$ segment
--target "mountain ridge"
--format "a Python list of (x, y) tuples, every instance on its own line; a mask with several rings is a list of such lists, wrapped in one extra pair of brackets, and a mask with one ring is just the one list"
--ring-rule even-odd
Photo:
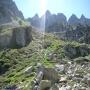
[[(89, 44), (90, 42), (89, 40), (90, 36), (89, 37), (90, 31), (89, 33), (90, 27), (90, 19), (87, 18), (82, 14), (80, 18), (78, 18), (75, 14), (71, 14), (73, 15), (67, 20), (66, 16), (62, 13), (52, 14), (51, 13), (49, 10), (47, 10), (44, 15), (39, 18), (40, 17), (36, 14), (37, 15), (32, 18), (31, 17), (29, 21), (29, 18), (28, 20), (31, 24), (31, 25), (35, 27), (44, 28), (44, 32), (52, 33), (57, 36), (59, 37), (59, 39), (67, 40), (71, 41), (75, 40), (73, 41), (78, 41), (80, 42)], [(42, 27), (41, 26), (41, 24), (44, 24), (44, 26)], [(43, 19), (45, 20), (42, 20)]]
[[(39, 16), (38, 14), (35, 14), (35, 16), (32, 17), (32, 18), (27, 18), (27, 19), (31, 23), (31, 25), (35, 26), (35, 27), (40, 27), (40, 25), (39, 24), (41, 23), (41, 20), (42, 18), (44, 19), (43, 16), (45, 17), (45, 22), (46, 24), (45, 25), (47, 27), (47, 23), (51, 24), (50, 23), (55, 23), (55, 22), (59, 22), (60, 23), (61, 22), (61, 23), (64, 22), (70, 25), (74, 25), (74, 26), (77, 26), (77, 24), (87, 24), (87, 25), (90, 25), (90, 18), (85, 17), (82, 13), (81, 17), (79, 18), (75, 14), (73, 14), (69, 17), (69, 19), (67, 19), (67, 17), (62, 13), (53, 14), (49, 10), (46, 11), (45, 14), (40, 17)], [(50, 26), (49, 24), (48, 26)], [(36, 17), (36, 16), (38, 16)], [(49, 22), (51, 22), (49, 23)]]

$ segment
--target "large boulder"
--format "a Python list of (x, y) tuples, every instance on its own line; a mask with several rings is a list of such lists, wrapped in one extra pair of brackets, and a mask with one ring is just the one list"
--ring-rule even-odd
[(23, 47), (27, 45), (31, 42), (32, 38), (31, 32), (32, 28), (30, 27), (26, 27), (28, 26), (24, 27), (17, 27), (13, 29), (10, 29), (4, 32), (0, 33), (0, 47), (1, 49), (6, 48), (19, 48)]
[(43, 73), (44, 72), (40, 71), (37, 76), (36, 79), (35, 79), (37, 84), (39, 84), (43, 78)]
[(51, 86), (51, 81), (47, 80), (42, 80), (40, 83), (40, 90), (46, 90), (50, 88)]
[(87, 81), (88, 86), (90, 87), (90, 78), (88, 78)]
[(58, 72), (53, 68), (45, 68), (44, 71), (44, 79), (46, 79), (50, 80), (54, 82), (58, 82), (59, 78), (60, 78)]
[(13, 42), (13, 44), (17, 47), (23, 47), (30, 43), (30, 42), (32, 39), (31, 31), (31, 27), (22, 27), (20, 28), (16, 28), (14, 29), (11, 43)]

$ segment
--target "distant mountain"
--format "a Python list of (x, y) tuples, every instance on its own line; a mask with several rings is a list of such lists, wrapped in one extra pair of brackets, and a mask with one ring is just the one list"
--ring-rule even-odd
[(39, 27), (40, 27), (40, 19), (37, 13), (34, 17), (30, 18), (28, 18), (28, 21), (30, 21), (32, 26)]
[(69, 19), (68, 22), (69, 25), (73, 26), (77, 26), (80, 22), (79, 18), (77, 18), (77, 16), (73, 14)]
[[(46, 32), (50, 32), (58, 31), (62, 31), (66, 28), (62, 28), (65, 27), (67, 24), (67, 20), (66, 16), (62, 13), (58, 13), (57, 15), (55, 14), (51, 14), (51, 13), (48, 9), (43, 16), (39, 17), (38, 17), (37, 13), (34, 17), (30, 18), (29, 18), (26, 20), (30, 22), (32, 26), (39, 27), (39, 28), (43, 26), (42, 23), (45, 24), (45, 28)], [(57, 26), (57, 30), (56, 28)], [(44, 22), (46, 23), (43, 23)], [(61, 27), (61, 28), (60, 29), (60, 27)], [(51, 31), (51, 30), (52, 30), (53, 31)]]
[(81, 15), (80, 22), (82, 25), (89, 25), (90, 27), (90, 19), (87, 18), (83, 15)]
[(67, 20), (66, 16), (62, 13), (58, 13), (57, 15), (55, 14), (51, 14), (51, 13), (48, 9), (42, 17), (40, 17), (37, 15), (34, 16), (34, 17), (27, 19), (31, 24), (32, 26), (39, 27), (40, 29), (40, 24), (43, 24), (42, 19), (44, 19), (45, 23), (44, 22), (45, 26), (45, 32), (53, 33), (61, 39), (73, 41), (73, 40), (81, 42), (88, 43), (86, 44), (90, 43), (90, 19), (87, 18), (83, 15), (82, 14), (80, 18), (79, 18), (74, 14)]
[[(66, 17), (63, 13), (59, 13), (56, 15), (49, 14), (51, 15), (49, 15), (45, 14), (46, 19), (45, 22), (45, 28), (46, 32), (54, 32), (64, 31), (65, 29), (66, 24), (67, 26), (67, 21)], [(46, 13), (47, 13), (47, 12), (46, 11)], [(51, 31), (51, 30), (52, 30), (53, 31)]]
[(44, 20), (45, 22), (45, 31), (48, 32), (61, 32), (69, 30), (75, 30), (78, 25), (80, 24), (84, 26), (88, 25), (89, 27), (90, 25), (90, 19), (86, 18), (83, 14), (81, 17), (82, 18), (79, 18), (75, 15), (74, 14), (67, 20), (66, 16), (62, 13), (54, 14), (50, 14), (52, 13), (48, 10), (47, 10), (44, 15), (40, 17), (36, 14), (34, 17), (26, 19), (31, 23), (32, 26), (39, 27), (40, 29), (40, 25), (44, 22), (42, 22), (42, 19), (46, 19)]
[(21, 11), (19, 11), (14, 1), (12, 0), (0, 0), (0, 24), (3, 24), (12, 22), (13, 20), (17, 20), (19, 18), (24, 19), (24, 17)]

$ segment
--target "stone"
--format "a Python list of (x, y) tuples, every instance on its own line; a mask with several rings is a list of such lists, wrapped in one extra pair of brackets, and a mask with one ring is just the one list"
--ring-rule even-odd
[(86, 87), (81, 87), (77, 90), (86, 90)]
[(33, 67), (31, 66), (29, 67), (27, 67), (24, 72), (24, 73), (28, 74), (26, 73), (30, 74), (32, 73), (32, 71)]
[(18, 90), (18, 87), (15, 85), (11, 85), (13, 86), (9, 86), (4, 89), (6, 90)]
[(90, 74), (89, 73), (85, 75), (83, 79), (83, 82), (87, 84), (89, 88), (90, 86)]
[(59, 90), (59, 86), (55, 85), (54, 85), (49, 89), (52, 90)]
[(60, 90), (67, 90), (66, 87), (63, 86), (58, 89)]
[(6, 48), (21, 48), (27, 46), (32, 40), (32, 36), (31, 32), (32, 28), (31, 26), (27, 26), (25, 27), (21, 27), (11, 28), (8, 32), (8, 34), (6, 30), (4, 33), (0, 33), (0, 47), (1, 49)]
[(72, 80), (73, 80), (79, 83), (81, 82), (82, 78), (73, 77)]
[(65, 66), (63, 65), (56, 64), (55, 66), (55, 70), (59, 72), (64, 72), (65, 68)]
[(59, 81), (59, 83), (67, 83), (67, 77), (65, 76), (66, 77), (61, 77)]
[(79, 78), (83, 78), (83, 75), (81, 75), (77, 73), (78, 74), (74, 74), (74, 77)]
[(51, 86), (51, 81), (49, 80), (42, 80), (40, 83), (40, 90), (46, 90), (50, 88)]
[(87, 81), (88, 87), (90, 87), (90, 78), (88, 78)]
[(33, 90), (40, 90), (40, 88), (37, 84), (36, 86), (34, 86)]
[(90, 87), (89, 87), (87, 88), (86, 89), (86, 90), (90, 90)]
[(60, 77), (57, 71), (53, 68), (45, 68), (44, 71), (44, 77), (42, 78), (50, 80), (54, 82), (58, 82)]
[(44, 72), (40, 71), (37, 76), (35, 80), (36, 80), (37, 84), (39, 84), (43, 78), (43, 73)]
[(69, 86), (66, 86), (66, 88), (67, 90), (71, 90), (71, 86), (67, 85)]
[[(24, 27), (22, 28), (21, 26), (20, 28), (16, 28), (13, 30), (13, 34), (11, 42), (15, 45), (14, 46), (18, 47), (18, 48), (23, 47), (30, 43), (32, 39), (32, 37), (31, 33), (32, 27)], [(12, 47), (13, 47), (13, 46), (12, 46)]]
[(37, 75), (41, 70), (43, 73), (44, 68), (42, 64), (41, 63), (37, 63), (37, 67), (36, 65), (37, 69)]
[(32, 88), (34, 88), (37, 83), (34, 79), (31, 83)]
[(75, 83), (73, 86), (73, 88), (77, 88), (81, 86), (80, 85), (79, 83)]

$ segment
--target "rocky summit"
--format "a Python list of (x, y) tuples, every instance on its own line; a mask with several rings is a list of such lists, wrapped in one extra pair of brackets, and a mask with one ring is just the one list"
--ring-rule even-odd
[(48, 32), (63, 32), (64, 31), (76, 29), (76, 28), (79, 24), (85, 26), (87, 25), (90, 26), (90, 19), (87, 18), (82, 14), (80, 18), (79, 18), (74, 14), (73, 13), (69, 19), (67, 19), (67, 17), (62, 13), (52, 14), (48, 9), (43, 16), (39, 17), (37, 13), (34, 17), (26, 19), (32, 24), (30, 25), (32, 25), (36, 27), (40, 27), (39, 28), (41, 27), (42, 19), (44, 19), (45, 16), (45, 31)]

